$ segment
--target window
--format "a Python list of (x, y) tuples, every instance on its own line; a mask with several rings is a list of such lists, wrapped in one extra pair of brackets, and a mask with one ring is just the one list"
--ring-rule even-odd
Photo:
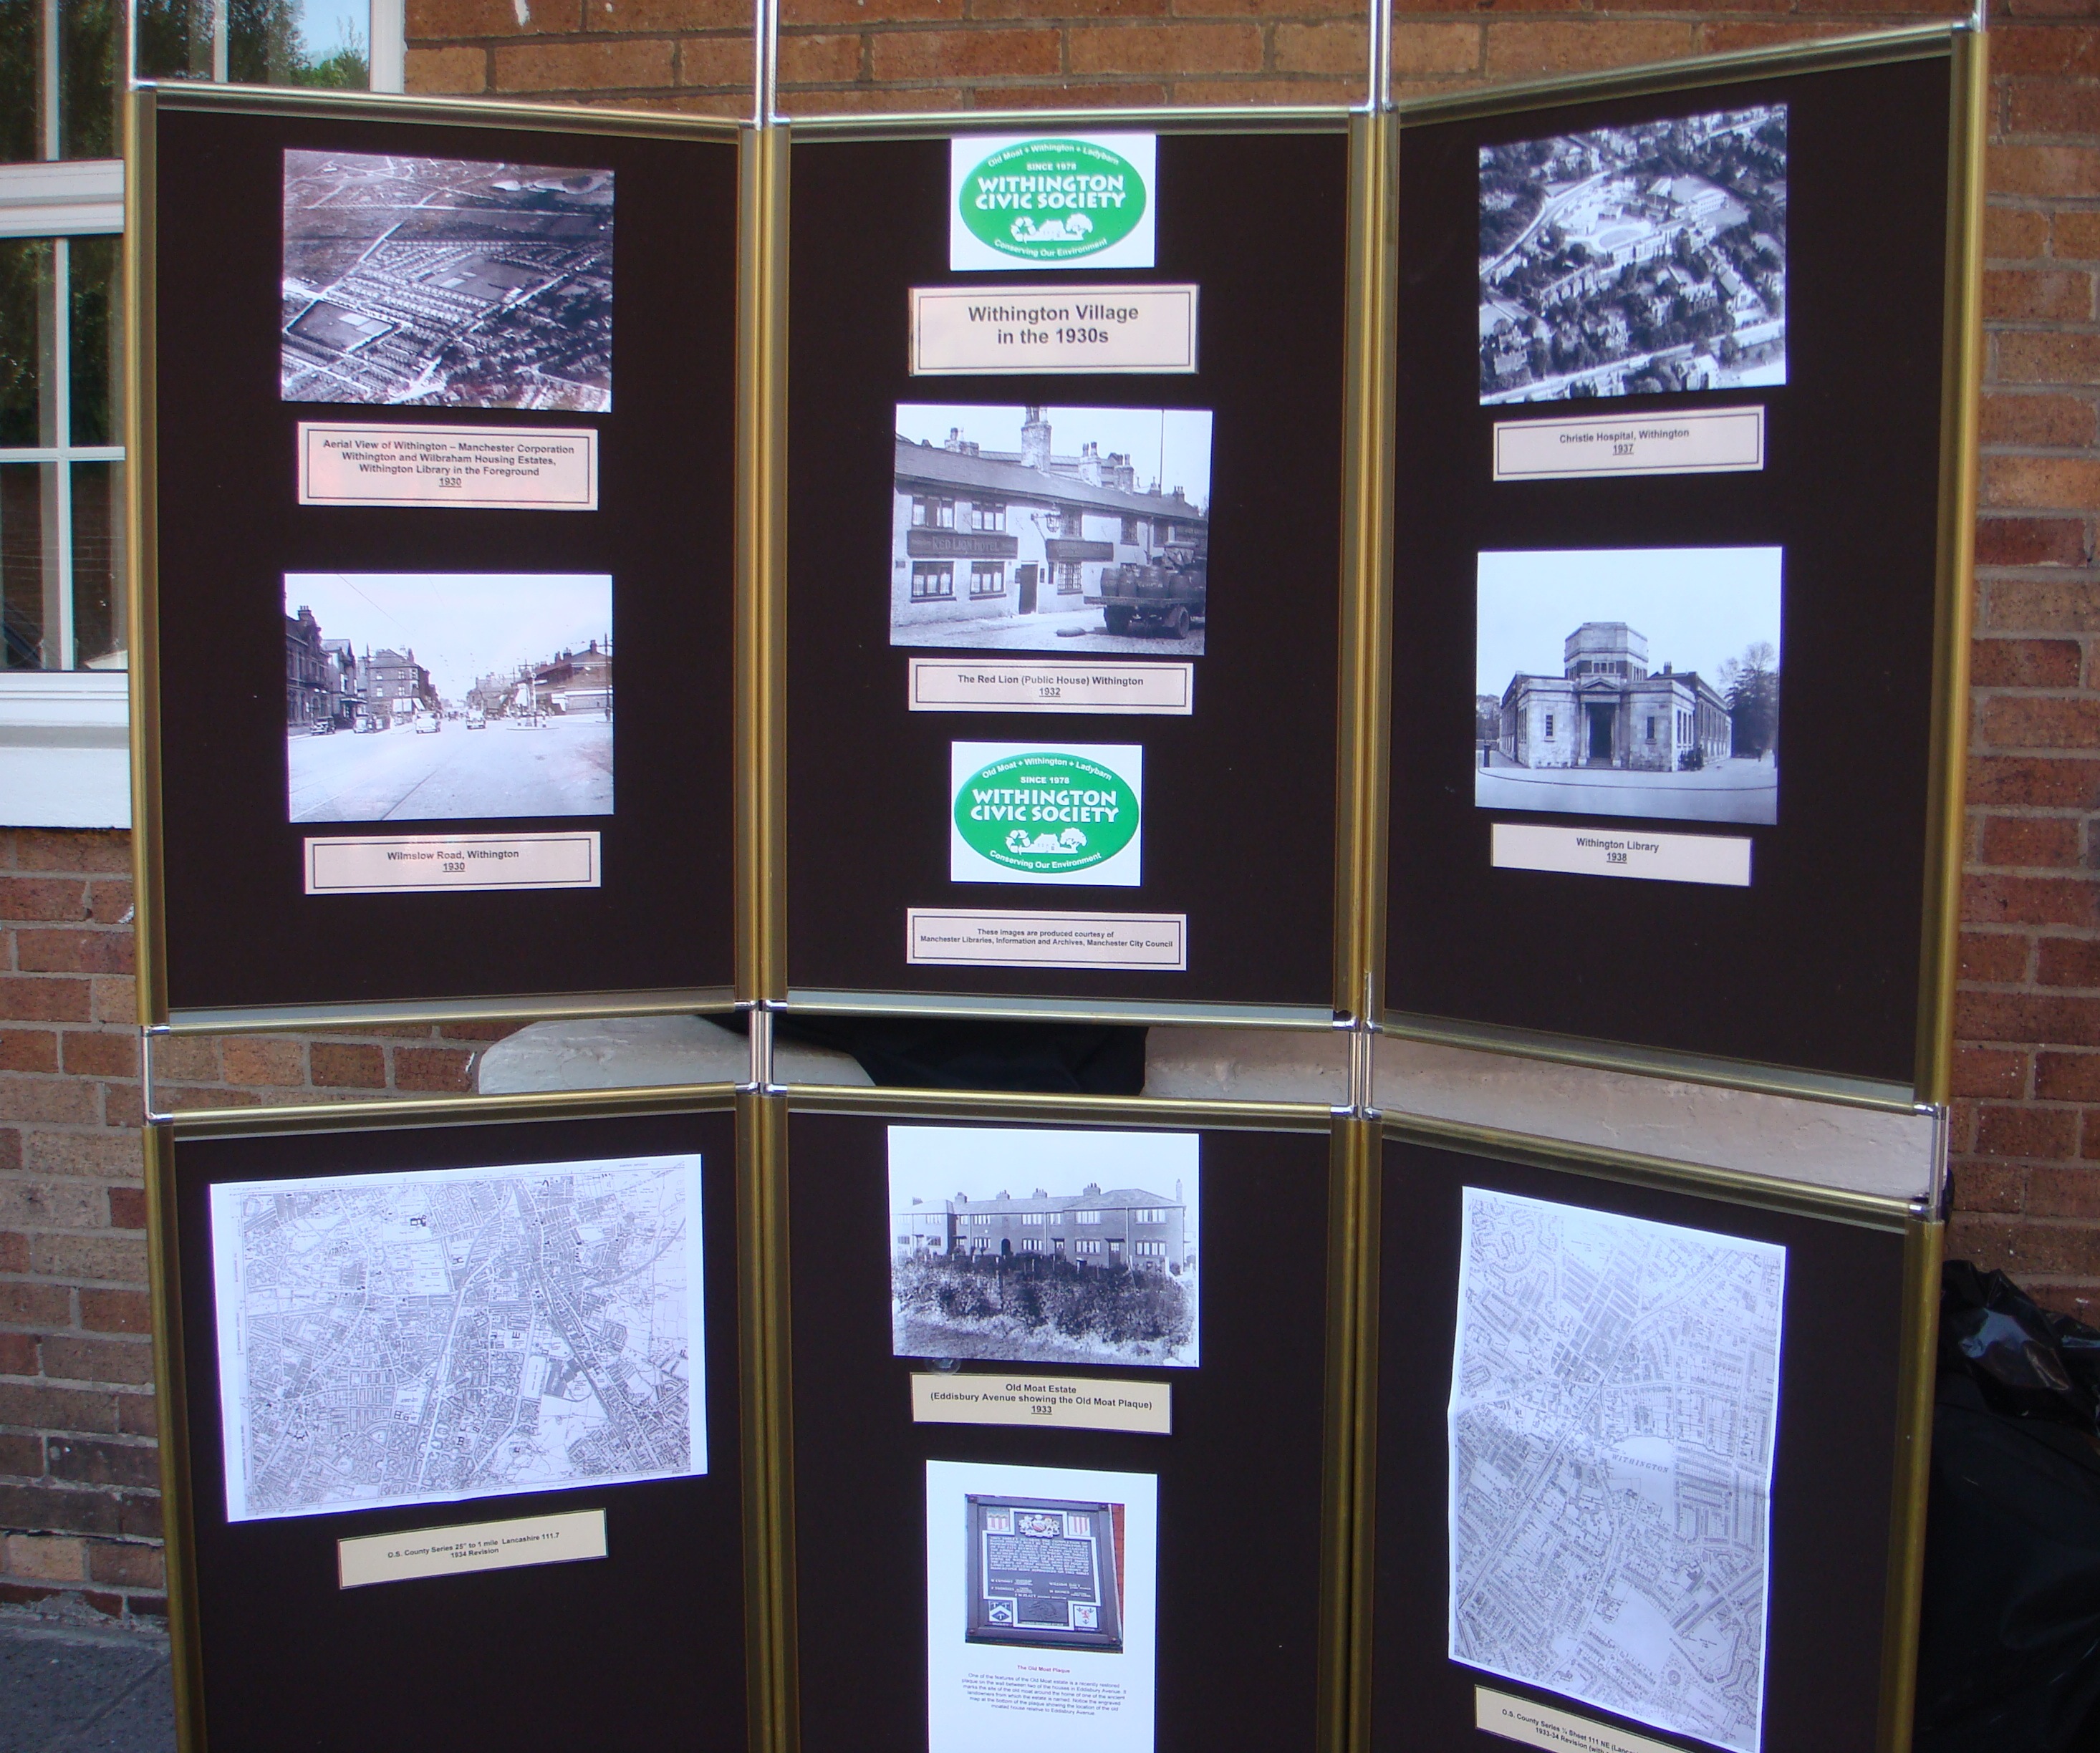
[(1080, 564), (1071, 562), (1052, 562), (1052, 570), (1055, 592), (1060, 595), (1076, 595), (1083, 592), (1082, 572)]
[(1103, 1220), (1103, 1212), (1097, 1210), (1081, 1210), (1074, 1214), (1074, 1220), (1081, 1225), (1099, 1225)]
[(971, 507), (971, 528), (982, 531), (1004, 531), (1006, 527), (1006, 505), (1002, 503), (975, 503)]
[(1545, 715), (1543, 735), (1545, 738), (1551, 739), (1555, 734), (1555, 720), (1553, 713), (1549, 712)]
[(403, 0), (138, 0), (135, 54), (142, 77), (355, 90), (402, 90)]
[(1651, 742), (1656, 741), (1656, 729), (1657, 720), (1652, 715), (1646, 718), (1646, 740)]
[(1023, 1213), (1021, 1217), (1021, 1221), (1025, 1226), (1043, 1227), (1046, 1222), (1045, 1213)]
[(973, 562), (971, 567), (970, 596), (973, 598), (1004, 597), (1006, 593), (1005, 567), (1004, 562)]
[(922, 496), (913, 499), (911, 522), (915, 527), (951, 529), (955, 526), (955, 508), (954, 500)]
[(915, 562), (912, 566), (911, 601), (952, 600), (954, 593), (954, 566), (952, 562)]
[(1137, 1208), (1132, 1212), (1132, 1220), (1137, 1223), (1149, 1224), (1162, 1223), (1167, 1221), (1168, 1212), (1163, 1208)]
[(1167, 1244), (1161, 1241), (1139, 1240), (1133, 1244), (1134, 1254), (1142, 1257), (1163, 1259), (1167, 1253)]

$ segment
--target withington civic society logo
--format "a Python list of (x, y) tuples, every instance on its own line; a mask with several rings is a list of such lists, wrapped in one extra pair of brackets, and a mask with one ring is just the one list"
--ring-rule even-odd
[(1053, 137), (962, 136), (951, 139), (951, 269), (1010, 269), (1020, 262), (1042, 267), (1154, 266), (1155, 135), (1109, 134)]
[(1015, 745), (957, 742), (951, 747), (954, 788), (951, 874), (953, 880), (1037, 883), (1074, 882), (1104, 886), (1136, 886), (1139, 881), (1142, 782), (1142, 747), (1092, 745), (1052, 750)]

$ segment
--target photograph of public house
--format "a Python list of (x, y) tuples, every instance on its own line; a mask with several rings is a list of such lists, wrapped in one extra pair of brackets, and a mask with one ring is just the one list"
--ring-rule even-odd
[(1777, 821), (1782, 550), (1777, 548), (1487, 552), (1478, 557), (1475, 801), (1480, 808), (1767, 825)]
[(1785, 382), (1787, 108), (1774, 104), (1480, 149), (1480, 344), (1483, 404), (1775, 385)]
[(992, 650), (1134, 652), (1187, 658), (1202, 654), (1207, 623), (1211, 416), (1208, 411), (901, 404), (897, 407), (890, 590), (891, 645)]
[(602, 412), (611, 408), (614, 177), (611, 171), (290, 149), (285, 153), (281, 394), (285, 401)]
[(613, 698), (611, 578), (605, 575), (329, 574), (285, 575), (287, 807), (291, 822), (443, 820), (609, 814), (613, 811)]
[(1132, 1134), (898, 1125), (888, 1129), (893, 1354), (908, 1357), (1193, 1367), (1198, 1363), (1198, 1140), (1193, 1134)]

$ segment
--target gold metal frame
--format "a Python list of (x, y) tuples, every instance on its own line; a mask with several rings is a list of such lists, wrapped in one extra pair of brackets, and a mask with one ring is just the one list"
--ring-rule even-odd
[[(1953, 989), (1957, 962), (1963, 767), (1978, 450), (1983, 146), (1988, 127), (1985, 37), (1961, 20), (1587, 74), (1568, 75), (1403, 101), (1396, 106), (1402, 129), (1615, 97), (1658, 94), (1740, 81), (1951, 57), (1954, 70), (1942, 394), (1942, 434), (1932, 694), (1934, 704), (1917, 1044), (1910, 1089), (1776, 1065), (1674, 1054), (1612, 1041), (1582, 1041), (1413, 1014), (1381, 1015), (1382, 1030), (1427, 1042), (1509, 1051), (1618, 1071), (1722, 1084), (1812, 1099), (1908, 1107), (1948, 1100)], [(1379, 736), (1381, 797), (1390, 793), (1389, 734)]]
[[(126, 563), (135, 653), (132, 738), (141, 1020), (155, 1033), (674, 1013), (721, 1008), (1331, 1028), (1340, 1020), (1366, 1046), (1371, 1033), (1895, 1112), (1945, 1100), (1977, 429), (1976, 330), (1985, 92), (1981, 38), (1942, 24), (1365, 108), (1156, 108), (783, 118), (755, 126), (597, 108), (201, 86), (143, 88), (127, 111), (126, 307), (130, 504), (135, 535)], [(1730, 80), (1953, 55), (1955, 71), (1935, 727), (1917, 1089), (1384, 1013), (1398, 154), (1407, 126)], [(740, 154), (735, 634), (735, 987), (169, 1012), (162, 884), (154, 522), (154, 120), (161, 107), (734, 139)], [(1331, 1012), (1314, 1006), (1153, 1004), (788, 989), (784, 867), (788, 220), (792, 143), (946, 137), (962, 131), (1123, 126), (1175, 132), (1343, 132), (1351, 137), (1340, 651), (1337, 658), (1337, 912)], [(768, 1057), (755, 1046), (752, 1082), (227, 1110), (187, 1115), (146, 1130), (148, 1235), (179, 1735), (185, 1753), (203, 1753), (201, 1654), (174, 1218), (174, 1144), (185, 1139), (735, 1110), (736, 1122), (748, 1738), (754, 1753), (792, 1753), (798, 1744), (791, 1328), (788, 1120), (800, 1112), (1005, 1123), (1093, 1125), (1327, 1134), (1330, 1137), (1317, 1746), (1322, 1753), (1364, 1753), (1370, 1745), (1378, 1341), (1383, 1141), (1392, 1139), (1899, 1233), (1905, 1236), (1904, 1371), (1891, 1529), (1879, 1753), (1908, 1746), (1939, 1266), (1944, 1231), (1933, 1210), (1912, 1202), (1418, 1117), (1379, 1117), (1368, 1084), (1367, 1052), (1348, 1105), (908, 1090), (771, 1082)]]
[(125, 589), (132, 646), (130, 726), (138, 1006), (141, 1027), (168, 1033), (246, 1032), (404, 1022), (530, 1020), (543, 1018), (662, 1014), (730, 1007), (734, 997), (726, 986), (637, 992), (480, 995), (451, 1000), (323, 1002), (233, 1008), (169, 1008), (167, 990), (157, 585), (156, 214), (157, 114), (165, 110), (433, 124), (572, 134), (597, 134), (735, 142), (740, 130), (734, 121), (612, 108), (180, 82), (137, 85), (125, 107), (126, 164), (125, 266), (126, 504), (133, 538), (126, 546)]

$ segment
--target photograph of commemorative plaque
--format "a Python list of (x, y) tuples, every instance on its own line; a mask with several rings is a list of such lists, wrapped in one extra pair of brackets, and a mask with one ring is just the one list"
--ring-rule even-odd
[(1925, 904), (1941, 466), (1951, 70), (1945, 37), (1839, 64), (1677, 79), (1542, 108), (1438, 106), (1405, 124), (1401, 159), (1388, 1011), (1912, 1083)]
[[(721, 1112), (483, 1125), (180, 1137), (157, 1143), (170, 1184), (183, 1417), (166, 1421), (185, 1444), (182, 1517), (195, 1609), (183, 1631), (200, 1663), (212, 1746), (346, 1749), (408, 1738), (445, 1744), (647, 1744), (666, 1738), (721, 1753), (744, 1746), (734, 1121)], [(595, 1685), (519, 1686), (519, 1674), (574, 1672), (583, 1663)]]
[[(1723, 1750), (1846, 1749), (1874, 1745), (1880, 1698), (1899, 1410), (1905, 1238), (1899, 1212), (1877, 1222), (1766, 1210), (1683, 1188), (1638, 1187), (1545, 1165), (1521, 1165), (1388, 1140), (1384, 1282), (1389, 1332), (1381, 1353), (1373, 1734), (1439, 1750), (1474, 1746), (1485, 1729), (1528, 1743)], [(1845, 1342), (1825, 1343), (1827, 1312), (1842, 1306)]]
[(140, 644), (156, 682), (146, 740), (161, 817), (148, 848), (163, 923), (148, 980), (157, 1014), (726, 986), (731, 978), (730, 645), (735, 147), (721, 130), (497, 114), (470, 125), (400, 104), (182, 90), (145, 95), (150, 358), (148, 621)]
[[(1188, 1002), (1330, 1007), (1348, 141), (1342, 132), (1086, 132), (874, 140), (824, 124), (796, 130), (792, 248), (788, 646), (788, 978), (792, 992), (926, 993), (1135, 1003)], [(883, 247), (867, 246), (869, 214), (882, 214)]]
[[(1309, 1748), (1315, 1737), (1329, 1140), (1326, 1134), (1197, 1130), (1089, 1122), (1086, 1129), (792, 1112), (788, 1134), (801, 1737), (810, 1753), (907, 1746), (955, 1753), (995, 1746), (1035, 1753), (1140, 1753), (1185, 1743)], [(880, 1577), (885, 1611), (869, 1614), (868, 1578)], [(1248, 1610), (1246, 1576), (1262, 1577), (1259, 1610)]]

